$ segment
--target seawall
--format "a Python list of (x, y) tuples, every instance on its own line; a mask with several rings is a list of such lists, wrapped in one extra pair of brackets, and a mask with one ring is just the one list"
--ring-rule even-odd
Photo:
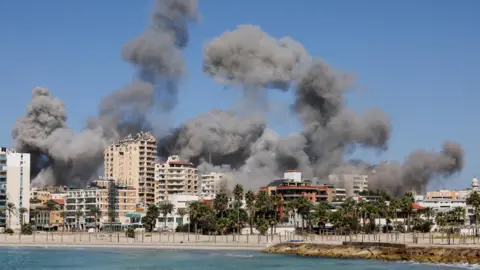
[(286, 254), (302, 256), (322, 257), (329, 258), (360, 259), (373, 259), (391, 261), (413, 261), (427, 263), (457, 263), (480, 264), (480, 248), (470, 247), (439, 247), (435, 246), (429, 247), (417, 247), (407, 246), (400, 244), (387, 244), (379, 245), (379, 243), (350, 243), (342, 245), (333, 245), (306, 243), (281, 243), (265, 249), (263, 252), (279, 254)]

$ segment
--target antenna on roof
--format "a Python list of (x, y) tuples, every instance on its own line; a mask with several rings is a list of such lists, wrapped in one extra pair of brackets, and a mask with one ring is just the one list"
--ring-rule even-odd
[(208, 162), (211, 164), (212, 164), (211, 153), (211, 151), (209, 151), (208, 161), (209, 160)]

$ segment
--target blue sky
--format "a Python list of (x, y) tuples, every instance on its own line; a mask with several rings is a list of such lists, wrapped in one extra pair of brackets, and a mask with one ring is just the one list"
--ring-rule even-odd
[[(346, 0), (330, 1), (308, 0), (299, 1), (273, 0), (253, 0), (231, 1), (209, 0), (198, 3), (202, 16), (200, 23), (191, 27), (191, 40), (185, 54), (189, 73), (181, 87), (180, 102), (172, 117), (177, 123), (213, 108), (229, 108), (235, 101), (239, 89), (224, 89), (202, 73), (202, 48), (206, 41), (240, 24), (259, 24), (265, 31), (276, 37), (290, 36), (302, 43), (312, 55), (323, 58), (336, 68), (355, 73), (358, 77), (356, 90), (348, 95), (349, 106), (359, 111), (372, 107), (383, 109), (392, 118), (393, 134), (388, 151), (379, 156), (363, 149), (355, 155), (373, 161), (384, 159), (402, 160), (410, 152), (418, 148), (439, 149), (445, 138), (461, 142), (466, 152), (466, 166), (463, 172), (449, 180), (434, 184), (431, 188), (461, 188), (469, 185), (472, 175), (480, 174), (479, 161), (480, 145), (477, 138), (480, 131), (476, 108), (479, 100), (480, 46), (480, 2), (474, 0), (452, 1), (440, 0), (408, 1), (350, 1)], [(0, 80), (1, 84), (0, 145), (12, 144), (10, 129), (18, 116), (23, 114), (29, 101), (32, 87), (45, 86), (66, 103), (71, 127), (80, 130), (87, 116), (96, 114), (98, 101), (109, 92), (129, 83), (135, 70), (120, 59), (120, 49), (123, 43), (143, 30), (147, 23), (151, 2), (146, 0), (128, 1), (105, 0), (101, 1), (87, 0), (79, 1), (51, 0), (47, 1), (26, 0), (22, 1), (0, 1)], [(282, 135), (294, 131), (299, 127), (291, 117), (271, 124)], [(287, 104), (293, 102), (292, 94), (275, 92), (271, 95)]]

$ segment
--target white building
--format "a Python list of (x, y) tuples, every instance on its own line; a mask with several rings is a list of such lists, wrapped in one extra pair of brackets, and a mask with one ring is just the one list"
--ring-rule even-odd
[[(30, 154), (22, 153), (18, 153), (13, 149), (6, 148), (2, 147), (0, 150), (0, 209), (5, 209), (8, 203), (13, 203), (16, 210), (10, 214), (7, 210), (4, 216), (0, 216), (0, 223), (10, 227), (15, 230), (21, 228), (19, 210), (20, 208), (30, 209)], [(27, 214), (23, 217), (24, 223), (29, 223), (29, 219)]]
[(167, 162), (155, 162), (155, 182), (157, 183), (156, 190), (156, 203), (166, 200), (170, 200), (170, 195), (175, 194), (198, 194), (198, 176), (197, 169), (193, 163), (180, 160), (180, 156), (175, 155), (168, 157)]
[[(167, 215), (167, 220), (166, 227), (170, 229), (175, 230), (179, 226), (185, 224), (190, 223), (190, 221), (187, 209), (188, 209), (188, 204), (193, 201), (198, 201), (200, 196), (193, 194), (171, 194), (168, 201), (174, 205), (174, 209), (172, 214)], [(165, 220), (161, 212), (160, 216), (155, 227), (160, 228), (165, 228)], [(184, 216), (179, 215), (180, 209), (184, 209), (187, 214)]]
[(215, 195), (218, 194), (221, 190), (223, 185), (225, 184), (224, 181), (227, 181), (226, 176), (224, 173), (220, 173), (210, 172), (212, 173), (202, 174), (201, 177), (201, 187), (200, 196), (204, 199), (211, 199), (215, 198)]
[(346, 190), (346, 196), (351, 197), (358, 194), (363, 191), (368, 191), (368, 176), (359, 174), (343, 174), (341, 175), (333, 174), (329, 175), (329, 179), (330, 183), (334, 185), (335, 187), (342, 188)]

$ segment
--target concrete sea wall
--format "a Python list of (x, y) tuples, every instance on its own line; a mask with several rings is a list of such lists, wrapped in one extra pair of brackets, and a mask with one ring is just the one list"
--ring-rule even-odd
[(331, 258), (358, 259), (372, 259), (392, 261), (412, 261), (428, 263), (457, 263), (480, 264), (480, 248), (468, 247), (439, 247), (435, 246), (427, 247), (410, 247), (399, 244), (384, 244), (380, 247), (378, 243), (352, 243), (341, 245), (333, 245), (306, 243), (281, 243), (265, 249), (263, 252), (279, 254), (288, 254), (302, 256), (307, 256)]

